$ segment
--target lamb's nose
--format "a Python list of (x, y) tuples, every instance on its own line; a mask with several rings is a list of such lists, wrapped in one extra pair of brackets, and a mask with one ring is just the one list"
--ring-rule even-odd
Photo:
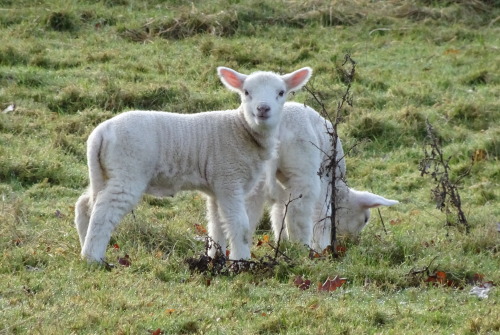
[(259, 111), (259, 116), (266, 116), (269, 112), (271, 108), (267, 105), (261, 105), (257, 107), (258, 113)]

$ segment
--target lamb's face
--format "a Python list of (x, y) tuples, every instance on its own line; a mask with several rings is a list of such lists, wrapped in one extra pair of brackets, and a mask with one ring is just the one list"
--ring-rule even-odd
[(251, 127), (255, 129), (275, 129), (280, 122), (283, 105), (289, 92), (297, 90), (307, 83), (312, 73), (311, 68), (304, 68), (291, 73), (281, 76), (271, 72), (256, 72), (250, 75), (245, 75), (228, 68), (223, 67), (219, 67), (218, 72), (222, 82), (228, 88), (239, 93), (242, 101), (242, 106), (246, 120)]
[(391, 206), (399, 203), (399, 201), (387, 199), (381, 196), (365, 191), (358, 191), (350, 188), (346, 197), (341, 199), (338, 214), (339, 219), (338, 221), (337, 232), (339, 236), (352, 237), (357, 237), (368, 222), (370, 218), (370, 209), (382, 206)]
[(337, 228), (337, 235), (340, 237), (345, 237), (354, 238), (358, 237), (362, 230), (366, 225), (370, 218), (370, 210), (367, 208), (362, 208), (358, 206), (354, 206), (347, 204), (347, 206), (339, 209), (338, 214), (339, 218)]
[(279, 124), (283, 107), (288, 93), (286, 85), (282, 78), (272, 73), (264, 72), (251, 74), (243, 84), (242, 91), (240, 92), (242, 104), (247, 122), (254, 128), (275, 128)]

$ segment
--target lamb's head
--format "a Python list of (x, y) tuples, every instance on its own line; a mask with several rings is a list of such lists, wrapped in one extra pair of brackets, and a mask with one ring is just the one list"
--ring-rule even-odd
[(308, 67), (303, 68), (285, 75), (281, 75), (271, 72), (256, 72), (249, 75), (242, 74), (226, 67), (219, 67), (217, 70), (223, 84), (231, 90), (239, 93), (241, 97), (243, 111), (247, 122), (253, 129), (275, 129), (280, 122), (283, 106), (289, 93), (299, 89), (306, 84), (312, 74), (312, 69)]
[(341, 203), (338, 214), (339, 218), (337, 229), (337, 235), (347, 237), (357, 237), (368, 222), (370, 218), (370, 209), (382, 206), (390, 206), (400, 203), (395, 200), (390, 200), (378, 195), (364, 191), (357, 191), (353, 189), (349, 189), (345, 199), (341, 199)]

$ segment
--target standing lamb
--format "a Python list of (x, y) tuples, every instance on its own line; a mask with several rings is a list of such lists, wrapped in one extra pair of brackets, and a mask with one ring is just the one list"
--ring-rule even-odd
[[(282, 117), (282, 109), (289, 92), (300, 89), (309, 79), (313, 71), (307, 67), (282, 76), (269, 72), (256, 72), (250, 75), (245, 75), (224, 67), (218, 67), (218, 73), (224, 85), (240, 94), (242, 103), (238, 109), (226, 111), (215, 111), (188, 115), (153, 111), (134, 111), (123, 113), (98, 125), (87, 140), (87, 155), (90, 183), (86, 191), (78, 200), (75, 207), (75, 222), (82, 248), (81, 256), (89, 261), (102, 262), (113, 230), (125, 215), (135, 207), (144, 193), (160, 196), (172, 196), (180, 190), (199, 190), (208, 195), (209, 211), (218, 218), (230, 241), (233, 259), (250, 259), (251, 232), (244, 201), (256, 184), (264, 170), (265, 161), (271, 159), (276, 151), (279, 125)], [(217, 243), (225, 243), (223, 236), (211, 235)]]
[[(278, 156), (267, 164), (267, 178), (261, 181), (247, 200), (248, 213), (252, 213), (250, 224), (251, 230), (254, 231), (261, 215), (266, 198), (272, 202), (271, 219), (276, 240), (281, 231), (285, 209), (285, 203), (301, 195), (302, 197), (289, 203), (282, 238), (287, 238), (306, 244), (319, 251), (324, 250), (330, 243), (331, 226), (329, 217), (331, 212), (327, 198), (331, 184), (332, 176), (323, 175), (320, 179), (318, 172), (328, 156), (333, 154), (333, 147), (327, 131), (332, 129), (332, 125), (311, 108), (294, 102), (284, 104), (282, 121), (280, 127)], [(346, 174), (346, 169), (342, 145), (340, 138), (337, 144), (338, 176), (342, 178), (337, 180), (335, 185), (339, 199), (337, 215), (337, 235), (356, 237), (367, 223), (370, 216), (370, 208), (381, 206), (391, 206), (399, 202), (368, 192), (362, 192), (349, 188), (343, 180)]]

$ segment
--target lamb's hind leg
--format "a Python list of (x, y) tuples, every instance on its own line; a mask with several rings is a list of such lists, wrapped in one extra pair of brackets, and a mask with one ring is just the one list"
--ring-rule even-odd
[[(283, 191), (288, 194), (286, 202), (287, 209), (286, 213), (285, 224), (289, 239), (310, 246), (312, 245), (313, 225), (313, 215), (320, 190), (320, 182), (319, 178), (301, 180), (303, 179), (291, 179), (289, 183), (291, 187)], [(277, 223), (272, 223), (277, 226), (281, 226)]]
[(88, 229), (90, 217), (90, 208), (93, 206), (90, 202), (91, 197), (88, 190), (80, 196), (76, 203), (75, 208), (75, 225), (79, 236), (81, 247), (83, 248)]
[(102, 262), (104, 260), (106, 249), (110, 239), (113, 230), (125, 215), (133, 209), (140, 199), (146, 187), (145, 184), (134, 183), (136, 184), (129, 183), (125, 185), (122, 181), (117, 181), (109, 180), (107, 185), (97, 196), (92, 211), (85, 241), (81, 253), (82, 257), (90, 261)]

